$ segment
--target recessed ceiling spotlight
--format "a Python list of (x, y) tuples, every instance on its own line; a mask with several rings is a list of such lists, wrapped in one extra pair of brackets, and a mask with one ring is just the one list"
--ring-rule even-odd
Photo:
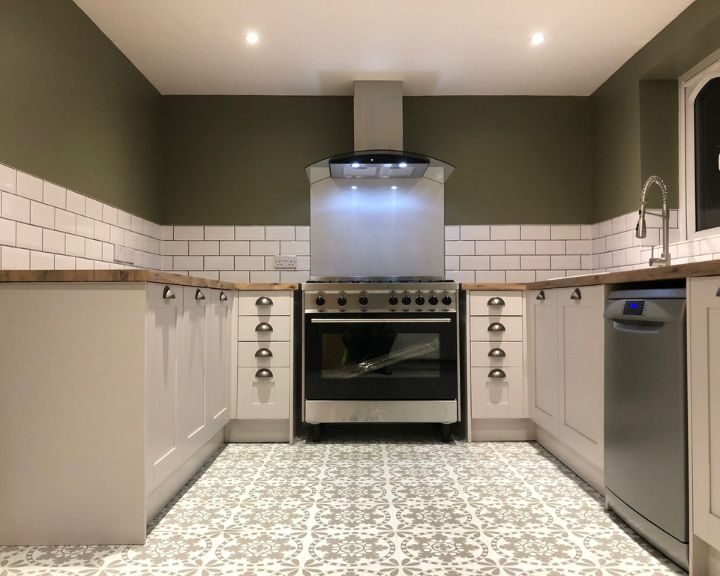
[(541, 32), (537, 32), (533, 34), (532, 34), (530, 42), (532, 46), (538, 46), (544, 43), (545, 41), (545, 37), (543, 33)]
[(259, 40), (259, 36), (257, 32), (251, 31), (247, 33), (246, 32), (245, 38), (246, 42), (251, 45), (253, 45), (257, 44)]

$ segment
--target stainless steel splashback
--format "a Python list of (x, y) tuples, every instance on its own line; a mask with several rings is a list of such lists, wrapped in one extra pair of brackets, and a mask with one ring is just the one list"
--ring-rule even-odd
[(310, 272), (311, 280), (335, 280), (339, 281), (400, 279), (437, 280), (444, 279), (444, 184), (425, 178), (414, 179), (392, 178), (338, 179), (327, 178), (311, 184), (311, 253)]

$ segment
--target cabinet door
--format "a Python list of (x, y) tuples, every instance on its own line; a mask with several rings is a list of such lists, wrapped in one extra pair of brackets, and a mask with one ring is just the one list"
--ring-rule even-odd
[(288, 419), (290, 414), (290, 394), (291, 372), (289, 368), (275, 368), (270, 369), (238, 368), (238, 400), (237, 413), (239, 419)]
[(207, 347), (210, 301), (210, 290), (205, 288), (184, 287), (184, 308), (181, 338), (181, 346), (178, 406), (179, 425), (183, 447), (183, 458), (185, 459), (197, 450), (209, 437), (209, 431), (206, 406), (206, 381)]
[(146, 377), (147, 477), (146, 485), (148, 492), (156, 487), (181, 464), (181, 436), (178, 429), (176, 416), (178, 401), (178, 343), (180, 327), (182, 321), (183, 295), (182, 287), (157, 284), (147, 284), (146, 343)]
[(473, 367), (470, 372), (471, 378), (472, 418), (523, 418), (525, 414), (525, 405), (522, 367)]
[(720, 288), (720, 277), (689, 279), (688, 308), (688, 349), (691, 453), (691, 463), (693, 487), (693, 532), (716, 549), (720, 549), (720, 354), (720, 299), (717, 295)]
[(599, 468), (603, 468), (604, 360), (604, 286), (591, 286), (587, 287), (557, 289), (557, 298), (560, 315), (559, 320), (560, 351), (559, 376), (559, 413), (557, 434), (560, 439)]
[(531, 419), (537, 424), (553, 434), (557, 433), (558, 400), (559, 394), (558, 368), (559, 354), (558, 321), (557, 290), (530, 291), (527, 295), (528, 341), (528, 380), (530, 404), (529, 411)]
[(227, 291), (211, 290), (211, 297), (207, 348), (208, 352), (206, 380), (206, 419), (210, 426), (212, 435), (223, 427), (230, 417), (230, 407), (229, 403), (231, 374), (230, 361), (230, 337), (232, 302), (232, 294)]

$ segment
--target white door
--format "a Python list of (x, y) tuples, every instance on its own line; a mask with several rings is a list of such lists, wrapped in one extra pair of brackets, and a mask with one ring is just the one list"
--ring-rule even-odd
[(716, 549), (720, 549), (720, 353), (720, 277), (688, 279), (688, 348), (691, 454), (691, 462), (693, 489), (693, 532)]
[(604, 286), (589, 286), (585, 287), (557, 289), (557, 299), (559, 312), (560, 360), (558, 373), (560, 394), (558, 403), (559, 411), (557, 434), (560, 439), (599, 468), (603, 469), (604, 411)]
[(231, 377), (230, 358), (231, 354), (230, 343), (232, 300), (232, 292), (220, 290), (211, 290), (210, 295), (211, 300), (209, 312), (210, 316), (207, 347), (208, 352), (206, 378), (206, 419), (210, 426), (211, 436), (223, 427), (230, 417), (230, 383)]
[(206, 288), (184, 287), (184, 308), (181, 338), (182, 346), (179, 362), (180, 372), (179, 377), (178, 416), (183, 448), (183, 459), (187, 458), (205, 443), (209, 436), (209, 431), (206, 406), (206, 377), (208, 328), (211, 290)]
[(557, 433), (558, 402), (559, 396), (558, 364), (559, 356), (557, 289), (551, 290), (531, 291), (527, 293), (527, 308), (528, 328), (527, 332), (528, 360), (528, 380), (530, 404), (529, 409), (530, 417), (535, 423), (553, 434)]
[(183, 295), (182, 287), (157, 284), (147, 284), (146, 347), (146, 376), (147, 480), (146, 484), (148, 492), (156, 487), (181, 464), (181, 440), (176, 419), (178, 386), (177, 378), (178, 372), (177, 360), (179, 328), (182, 321)]

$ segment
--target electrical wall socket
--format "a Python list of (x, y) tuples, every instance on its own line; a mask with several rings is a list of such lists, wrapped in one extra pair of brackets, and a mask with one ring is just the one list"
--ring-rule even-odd
[(281, 255), (283, 256), (274, 256), (273, 263), (274, 269), (281, 270), (295, 270), (297, 267), (297, 256)]
[(119, 263), (133, 265), (135, 256), (135, 250), (131, 248), (116, 245), (114, 251), (114, 262)]

